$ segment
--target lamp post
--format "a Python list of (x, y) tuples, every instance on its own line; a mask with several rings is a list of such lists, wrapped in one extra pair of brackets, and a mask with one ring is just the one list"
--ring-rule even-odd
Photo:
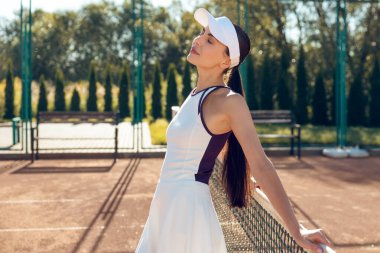
[(22, 96), (21, 113), (21, 117), (25, 126), (25, 138), (21, 141), (25, 142), (25, 151), (28, 155), (28, 144), (29, 140), (28, 135), (28, 131), (32, 126), (32, 114), (31, 93), (32, 71), (32, 12), (31, 10), (33, 1), (29, 0), (29, 9), (26, 14), (23, 5), (23, 1), (21, 0), (20, 3), (20, 33), (19, 37), (20, 41), (20, 52), (21, 72), (20, 74), (22, 82)]
[[(361, 156), (369, 156), (367, 151), (356, 148), (352, 149), (346, 148), (347, 113), (346, 92), (346, 60), (347, 26), (347, 2), (368, 3), (378, 2), (380, 0), (336, 0), (336, 58), (335, 81), (335, 87), (336, 129), (336, 148), (331, 148), (323, 149), (323, 154), (327, 156), (334, 157)], [(316, 0), (281, 0), (282, 2), (299, 1), (307, 2)]]
[[(144, 40), (144, 15), (143, 0), (133, 0), (132, 3), (133, 12), (132, 16), (133, 20), (132, 55), (132, 79), (133, 103), (133, 118), (132, 120), (133, 124), (141, 122), (143, 117), (143, 94), (144, 90), (143, 75), (143, 67), (142, 60), (143, 62)], [(139, 9), (137, 6), (137, 1), (139, 1)]]
[(346, 54), (347, 32), (347, 1), (352, 2), (374, 2), (375, 0), (362, 1), (356, 0), (336, 0), (336, 58), (335, 81), (335, 91), (336, 133), (336, 148), (329, 148), (323, 149), (322, 153), (327, 156), (332, 157), (345, 157), (349, 156), (356, 157), (361, 157), (370, 156), (366, 150), (357, 148), (350, 148), (346, 147), (347, 116), (346, 87)]
[(137, 128), (137, 145), (136, 150), (138, 154), (142, 145), (142, 121), (144, 114), (144, 98), (143, 94), (144, 90), (143, 75), (143, 66), (144, 36), (144, 11), (143, 0), (132, 0), (132, 8), (133, 12), (132, 17), (133, 21), (132, 38), (132, 62), (131, 66), (132, 74), (133, 109), (132, 119), (133, 131), (135, 134), (135, 128)]

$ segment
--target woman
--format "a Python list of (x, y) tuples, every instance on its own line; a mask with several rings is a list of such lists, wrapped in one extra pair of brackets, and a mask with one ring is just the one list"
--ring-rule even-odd
[[(228, 148), (224, 164), (223, 181), (231, 206), (245, 206), (250, 195), (250, 189), (254, 184), (248, 179), (253, 176), (268, 197), (276, 210), (284, 220), (290, 232), (299, 245), (314, 252), (321, 248), (317, 243), (330, 244), (320, 229), (308, 230), (301, 228), (296, 219), (282, 185), (271, 162), (265, 154), (256, 133), (248, 107), (242, 94), (242, 89), (238, 67), (250, 52), (250, 41), (248, 36), (239, 26), (233, 25), (227, 17), (214, 18), (207, 10), (201, 8), (195, 12), (194, 17), (203, 27), (202, 32), (194, 39), (187, 60), (197, 67), (198, 75), (197, 85), (185, 100), (167, 128), (167, 150), (161, 170), (160, 178), (151, 204), (148, 218), (136, 250), (137, 253), (223, 253), (227, 251), (222, 231), (212, 201), (208, 184), (216, 158), (227, 141)], [(228, 84), (224, 85), (225, 74), (229, 75)]]

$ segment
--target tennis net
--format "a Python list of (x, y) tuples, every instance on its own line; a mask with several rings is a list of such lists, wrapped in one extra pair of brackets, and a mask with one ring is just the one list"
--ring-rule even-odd
[(308, 253), (305, 249), (297, 245), (295, 241), (287, 230), (280, 216), (278, 215), (266, 196), (260, 189), (256, 188), (253, 193), (251, 205), (243, 208), (232, 208), (228, 206), (225, 193), (221, 184), (222, 170), (222, 162), (217, 159), (209, 184), (214, 206), (224, 233), (227, 248), (228, 252), (278, 253)]

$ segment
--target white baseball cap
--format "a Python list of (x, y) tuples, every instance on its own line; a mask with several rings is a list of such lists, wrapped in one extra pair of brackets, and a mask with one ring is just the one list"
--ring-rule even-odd
[(194, 18), (204, 27), (209, 26), (210, 31), (213, 36), (223, 44), (228, 47), (231, 61), (230, 68), (238, 65), (240, 61), (240, 51), (238, 38), (237, 33), (232, 22), (231, 23), (230, 19), (224, 16), (216, 18), (210, 14), (207, 10), (203, 8), (198, 8), (194, 14)]

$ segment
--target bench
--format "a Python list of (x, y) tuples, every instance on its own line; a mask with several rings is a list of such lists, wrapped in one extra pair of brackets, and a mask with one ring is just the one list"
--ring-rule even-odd
[(290, 125), (291, 134), (287, 135), (288, 134), (258, 134), (259, 137), (266, 138), (286, 138), (290, 139), (291, 148), (290, 151), (290, 155), (294, 155), (294, 140), (297, 139), (297, 156), (299, 160), (301, 156), (301, 126), (295, 123), (294, 115), (293, 115), (292, 111), (288, 110), (251, 110), (251, 115), (253, 120), (255, 124), (265, 123), (272, 124), (286, 124)]
[[(34, 162), (35, 154), (36, 151), (36, 159), (39, 159), (39, 141), (45, 139), (51, 139), (60, 140), (64, 139), (68, 140), (73, 138), (64, 137), (58, 135), (57, 137), (41, 137), (39, 133), (39, 127), (41, 123), (76, 123), (74, 124), (83, 123), (109, 123), (114, 125), (114, 138), (106, 137), (94, 136), (93, 138), (87, 137), (74, 138), (74, 139), (86, 140), (93, 139), (91, 140), (108, 139), (114, 139), (114, 155), (113, 153), (114, 162), (116, 161), (118, 152), (118, 131), (119, 113), (111, 112), (58, 112), (55, 111), (51, 112), (38, 112), (37, 116), (37, 120), (36, 127), (31, 127), (31, 136), (32, 140), (31, 144), (32, 158), (32, 162)], [(34, 142), (36, 142), (36, 148), (34, 148)], [(36, 136), (33, 134), (36, 130)]]

